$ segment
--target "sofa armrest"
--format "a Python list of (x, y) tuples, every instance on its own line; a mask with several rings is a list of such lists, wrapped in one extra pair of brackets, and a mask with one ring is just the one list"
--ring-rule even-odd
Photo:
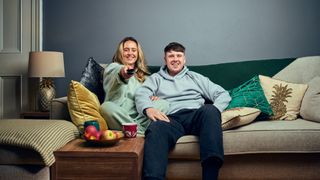
[(66, 96), (64, 97), (56, 98), (52, 100), (50, 108), (50, 119), (62, 119), (66, 120), (71, 121), (71, 118), (69, 114), (67, 102), (67, 98)]

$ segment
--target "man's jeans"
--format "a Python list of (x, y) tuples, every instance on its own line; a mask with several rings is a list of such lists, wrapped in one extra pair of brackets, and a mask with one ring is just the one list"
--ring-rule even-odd
[(144, 157), (144, 162), (143, 173), (144, 177), (152, 177), (158, 179), (165, 179), (168, 159), (168, 152), (173, 148), (180, 137), (184, 135), (194, 135), (199, 136), (200, 154), (201, 162), (204, 162), (207, 158), (212, 157), (221, 161), (222, 166), (224, 150), (223, 149), (221, 119), (221, 115), (219, 110), (212, 104), (207, 104), (198, 109), (187, 109), (181, 110), (173, 114), (169, 115), (170, 122), (161, 121), (159, 120), (151, 123), (148, 128), (145, 134)]

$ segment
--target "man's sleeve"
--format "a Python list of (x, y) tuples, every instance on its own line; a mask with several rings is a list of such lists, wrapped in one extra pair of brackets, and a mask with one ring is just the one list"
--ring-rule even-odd
[(156, 77), (153, 75), (152, 75), (148, 77), (142, 85), (142, 86), (137, 89), (135, 95), (135, 100), (136, 108), (139, 114), (143, 114), (143, 110), (147, 108), (154, 107), (154, 103), (153, 105), (151, 98), (150, 100), (150, 96), (154, 96), (157, 88), (156, 81)]
[(231, 98), (228, 92), (224, 88), (219, 85), (214, 83), (211, 81), (206, 77), (203, 77), (201, 81), (200, 86), (202, 86), (203, 91), (205, 98), (207, 98), (212, 101), (214, 106), (218, 108), (221, 113), (229, 104), (231, 100)]

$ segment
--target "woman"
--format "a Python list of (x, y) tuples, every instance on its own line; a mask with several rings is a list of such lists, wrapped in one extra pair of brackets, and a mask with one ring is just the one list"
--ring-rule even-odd
[[(104, 103), (100, 106), (100, 112), (107, 122), (109, 129), (122, 130), (122, 123), (136, 122), (138, 125), (138, 134), (143, 135), (150, 122), (148, 118), (138, 113), (135, 106), (135, 99), (134, 95), (137, 88), (139, 88), (149, 74), (148, 68), (147, 68), (142, 49), (140, 45), (136, 39), (132, 37), (125, 37), (119, 44), (116, 52), (113, 57), (112, 63), (106, 67), (105, 72), (104, 70), (103, 84), (106, 95)], [(164, 113), (168, 108), (168, 104), (167, 102), (156, 97), (151, 97), (155, 107), (160, 108)]]

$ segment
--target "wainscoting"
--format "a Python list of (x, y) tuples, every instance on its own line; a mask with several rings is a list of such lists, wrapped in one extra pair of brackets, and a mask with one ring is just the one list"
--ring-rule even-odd
[(9, 118), (19, 118), (21, 112), (30, 111), (36, 111), (36, 93), (38, 88), (38, 83), (39, 79), (35, 78), (28, 78), (28, 69), (29, 53), (32, 51), (42, 51), (42, 0), (0, 0), (0, 119)]
[(20, 117), (20, 115), (22, 107), (22, 76), (20, 75), (1, 75), (0, 73), (0, 119), (11, 118), (16, 118)]

